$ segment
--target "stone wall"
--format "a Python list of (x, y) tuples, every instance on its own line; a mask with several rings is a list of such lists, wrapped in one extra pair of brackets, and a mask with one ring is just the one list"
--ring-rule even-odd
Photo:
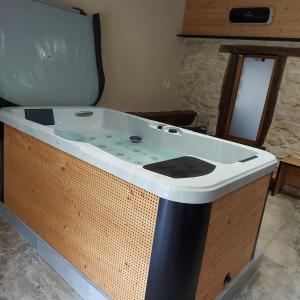
[[(225, 40), (186, 40), (181, 72), (181, 80), (179, 88), (179, 100), (183, 109), (193, 109), (198, 113), (197, 124), (208, 125), (209, 133), (213, 134), (215, 133), (218, 116), (218, 108), (223, 80), (228, 61), (230, 55), (225, 53), (219, 53), (219, 47), (222, 45), (228, 45), (237, 44), (274, 46), (293, 47), (300, 47), (300, 43), (284, 42), (248, 41)], [(283, 157), (287, 155), (293, 155), (300, 158), (300, 58), (294, 58), (290, 57), (287, 61), (272, 123), (265, 142), (266, 149), (273, 153), (278, 157)]]

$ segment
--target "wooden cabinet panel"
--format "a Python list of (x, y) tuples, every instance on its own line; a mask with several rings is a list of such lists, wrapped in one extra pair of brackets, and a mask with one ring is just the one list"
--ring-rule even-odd
[(70, 262), (91, 280), (103, 289), (115, 300), (140, 300), (144, 299), (147, 284), (152, 245), (155, 228), (159, 197), (154, 195), (110, 174), (9, 126), (5, 126), (4, 148), (5, 154), (4, 168), (5, 172), (5, 195), (4, 204), (8, 208), (61, 255)]
[[(206, 0), (187, 0), (186, 8), (183, 27), (182, 34), (189, 35), (205, 35), (228, 36), (245, 36), (279, 38), (300, 38), (300, 1), (294, 0), (281, 1), (281, 0), (227, 0), (216, 0), (212, 1)], [(253, 24), (249, 25), (230, 24), (228, 16), (231, 8), (236, 7), (261, 7), (264, 6), (272, 7), (276, 13), (272, 24), (264, 25)]]

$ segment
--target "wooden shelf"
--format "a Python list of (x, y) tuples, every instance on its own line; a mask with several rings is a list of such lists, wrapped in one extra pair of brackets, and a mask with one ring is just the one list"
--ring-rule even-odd
[(273, 37), (265, 37), (245, 36), (232, 36), (212, 35), (197, 35), (181, 34), (177, 34), (177, 37), (186, 38), (206, 39), (222, 39), (241, 40), (254, 40), (273, 41), (283, 41), (298, 42), (300, 41), (300, 37), (298, 38), (293, 38)]

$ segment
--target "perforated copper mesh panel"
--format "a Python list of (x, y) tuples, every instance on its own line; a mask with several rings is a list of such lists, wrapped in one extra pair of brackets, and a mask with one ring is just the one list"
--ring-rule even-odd
[(61, 254), (115, 299), (144, 299), (157, 212), (159, 198), (122, 180), (12, 128), (5, 126), (5, 205), (10, 209)]
[(202, 265), (197, 291), (196, 300), (212, 299), (225, 288), (224, 279), (228, 273), (233, 279), (245, 265), (251, 260), (259, 228), (269, 182), (270, 176), (266, 176), (250, 184), (219, 199), (213, 203)]

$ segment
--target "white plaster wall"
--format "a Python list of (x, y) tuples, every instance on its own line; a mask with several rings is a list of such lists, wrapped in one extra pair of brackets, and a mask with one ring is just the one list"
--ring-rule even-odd
[[(179, 103), (176, 99), (180, 65), (183, 53), (183, 40), (175, 36), (180, 32), (184, 13), (185, 0), (125, 0), (53, 0), (59, 4), (79, 7), (85, 10), (88, 14), (95, 13), (101, 13), (103, 52), (103, 61), (106, 77), (106, 87), (100, 105), (126, 111), (150, 111), (171, 110), (179, 107)], [(169, 89), (162, 88), (164, 79), (169, 79), (171, 85)]]

